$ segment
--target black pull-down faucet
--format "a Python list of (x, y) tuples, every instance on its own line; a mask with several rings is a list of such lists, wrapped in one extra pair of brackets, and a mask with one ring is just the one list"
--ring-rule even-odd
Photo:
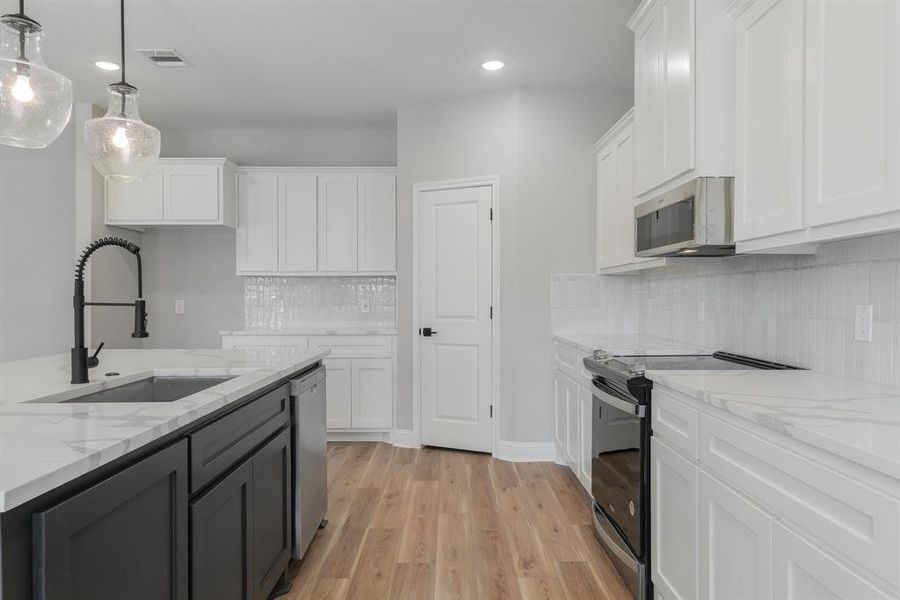
[[(125, 306), (134, 307), (134, 330), (130, 336), (137, 338), (145, 338), (149, 336), (146, 327), (147, 322), (146, 304), (142, 292), (142, 266), (139, 246), (120, 238), (111, 237), (98, 239), (86, 247), (77, 261), (75, 269), (73, 304), (74, 308), (74, 346), (71, 350), (71, 384), (88, 383), (89, 356), (84, 341), (84, 306)], [(84, 270), (88, 260), (94, 252), (105, 246), (118, 246), (130, 252), (137, 258), (137, 297), (134, 303), (100, 302), (86, 302), (84, 296)]]

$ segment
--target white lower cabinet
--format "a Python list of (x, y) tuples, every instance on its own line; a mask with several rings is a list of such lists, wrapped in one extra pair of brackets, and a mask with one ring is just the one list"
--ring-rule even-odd
[(873, 587), (864, 579), (860, 577), (801, 537), (780, 524), (774, 526), (773, 557), (773, 590), (772, 597), (782, 600), (886, 600), (891, 597)]
[(351, 359), (326, 359), (324, 362), (326, 370), (326, 415), (327, 429), (340, 429), (352, 427), (352, 419), (351, 408), (352, 404)]
[(592, 441), (592, 407), (593, 397), (590, 388), (590, 380), (580, 367), (584, 352), (572, 346), (557, 342), (554, 363), (554, 437), (558, 462), (569, 467), (589, 494), (591, 489)]
[(837, 473), (829, 464), (827, 455), (813, 461), (808, 449), (799, 449), (793, 440), (780, 441), (754, 423), (727, 423), (720, 412), (670, 388), (658, 386), (653, 389), (652, 406), (666, 409), (671, 423), (680, 420), (684, 426), (691, 419), (683, 418), (699, 412), (699, 426), (663, 427), (663, 415), (655, 416), (651, 450), (651, 520), (652, 576), (658, 600), (736, 600), (860, 600), (900, 598), (897, 584), (900, 504), (895, 488), (872, 488), (868, 474)]
[(700, 598), (712, 600), (766, 600), (772, 598), (772, 535), (773, 519), (761, 509), (705, 472), (700, 473), (700, 518), (699, 522), (700, 556)]
[(351, 428), (369, 429), (390, 428), (392, 424), (393, 372), (392, 360), (388, 359), (356, 359), (351, 362)]
[(668, 600), (695, 600), (698, 596), (698, 538), (697, 521), (699, 468), (655, 437), (651, 441), (651, 523), (652, 581)]
[(592, 408), (593, 398), (591, 392), (582, 388), (578, 388), (579, 408), (579, 417), (580, 437), (577, 475), (584, 488), (590, 493), (591, 488), (592, 466)]

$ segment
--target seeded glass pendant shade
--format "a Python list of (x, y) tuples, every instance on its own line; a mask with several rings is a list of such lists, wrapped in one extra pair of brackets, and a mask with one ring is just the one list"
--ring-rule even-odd
[(120, 0), (121, 50), (122, 81), (108, 85), (108, 112), (102, 117), (89, 120), (85, 124), (84, 134), (89, 155), (95, 168), (106, 178), (121, 181), (138, 181), (149, 175), (158, 160), (160, 151), (160, 133), (158, 129), (144, 122), (140, 117), (138, 109), (139, 94), (137, 88), (125, 82), (124, 0)]
[(58, 137), (69, 121), (72, 107), (72, 85), (69, 79), (47, 67), (41, 55), (42, 26), (24, 14), (24, 2), (20, 0), (20, 12), (0, 17), (0, 144), (23, 148), (37, 149), (46, 147)]

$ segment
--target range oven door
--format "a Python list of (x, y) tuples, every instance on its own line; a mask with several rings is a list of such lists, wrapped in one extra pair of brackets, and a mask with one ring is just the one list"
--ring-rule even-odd
[(595, 379), (593, 387), (592, 444), (592, 495), (596, 504), (615, 526), (632, 553), (639, 559), (644, 559), (645, 551), (644, 541), (645, 523), (642, 519), (646, 508), (645, 503), (648, 499), (645, 482), (645, 471), (644, 440), (647, 431), (646, 406)]

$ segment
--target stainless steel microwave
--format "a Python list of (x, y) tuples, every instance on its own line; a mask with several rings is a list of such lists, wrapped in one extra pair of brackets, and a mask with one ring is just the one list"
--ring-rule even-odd
[(635, 232), (636, 256), (647, 257), (677, 256), (681, 257), (722, 256), (734, 254), (733, 216), (734, 208), (734, 177), (701, 177), (690, 181), (679, 187), (659, 196), (641, 203), (635, 207)]

